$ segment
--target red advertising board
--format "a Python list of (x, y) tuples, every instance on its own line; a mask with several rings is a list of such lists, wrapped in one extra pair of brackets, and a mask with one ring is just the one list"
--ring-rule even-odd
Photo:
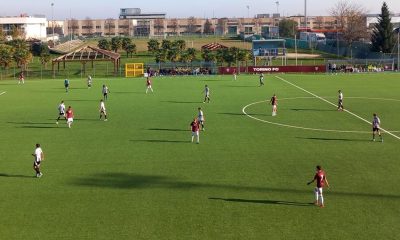
[[(295, 72), (316, 73), (322, 73), (326, 72), (326, 66), (324, 65), (315, 65), (313, 66), (253, 66), (247, 67), (247, 72), (245, 67), (240, 67), (240, 72), (255, 73), (278, 73)], [(219, 74), (232, 74), (237, 71), (237, 67), (220, 67), (219, 70)]]

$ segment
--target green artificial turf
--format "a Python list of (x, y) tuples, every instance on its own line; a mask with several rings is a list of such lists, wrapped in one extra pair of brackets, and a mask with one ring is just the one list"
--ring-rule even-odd
[[(0, 81), (0, 114), (0, 186), (1, 192), (0, 239), (397, 239), (400, 234), (398, 226), (400, 219), (399, 157), (400, 115), (400, 76), (396, 74), (305, 75), (279, 75), (279, 77), (335, 104), (339, 88), (344, 92), (345, 109), (370, 122), (375, 111), (381, 119), (383, 128), (395, 135), (384, 134), (384, 142), (371, 142), (371, 125), (346, 112), (338, 112), (335, 107), (271, 75), (266, 75), (265, 86), (258, 87), (258, 75), (240, 75), (235, 82), (231, 76), (161, 77), (153, 79), (154, 94), (145, 94), (145, 79), (94, 79), (94, 87), (87, 89), (85, 80), (72, 78), (70, 93), (64, 93), (63, 79), (33, 80), (27, 79), (25, 85), (19, 85), (14, 81)], [(316, 164), (321, 164), (326, 171), (331, 188), (324, 191), (326, 207), (322, 209), (309, 204), (314, 201), (313, 186), (305, 185), (313, 177)], [(196, 116), (199, 105), (203, 108), (206, 120), (206, 131), (200, 133), (200, 144), (190, 143), (189, 123)], [(64, 122), (56, 126), (57, 106), (62, 99), (75, 110), (75, 121), (69, 130)], [(43, 178), (34, 178), (32, 151), (36, 143), (41, 143), (46, 159), (42, 164)], [(111, 91), (106, 104), (109, 122), (97, 119), (102, 84), (107, 84)], [(259, 120), (252, 119), (242, 113), (242, 108), (249, 104), (269, 99), (275, 92), (278, 97), (278, 115), (272, 118), (269, 105), (264, 101), (247, 107), (244, 111)], [(202, 103), (205, 83), (211, 88), (211, 103)], [(300, 127), (296, 128), (275, 125), (268, 122)], [(300, 128), (320, 129), (333, 131), (304, 130)]]

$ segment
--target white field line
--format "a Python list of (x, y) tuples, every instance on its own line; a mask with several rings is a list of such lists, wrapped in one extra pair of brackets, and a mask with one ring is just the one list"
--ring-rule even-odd
[(3, 92), (2, 93), (1, 91), (0, 96), (6, 93), (5, 91)]
[[(337, 107), (337, 105), (315, 94), (288, 81), (278, 76), (274, 76), (277, 78), (292, 86), (297, 88), (319, 99), (335, 107)], [(361, 117), (360, 116), (345, 109), (344, 111), (361, 120), (369, 124), (371, 124), (371, 122)], [(379, 128), (384, 132), (385, 132), (395, 138), (399, 140), (400, 140), (400, 137), (382, 128)]]
[[(357, 133), (368, 134), (371, 132), (363, 131), (346, 130), (326, 129), (314, 128), (304, 127), (292, 125), (285, 124), (273, 122), (257, 118), (246, 112), (246, 109), (251, 106), (257, 104), (265, 102), (268, 102), (264, 100), (265, 101), (262, 101), (251, 103), (243, 107), (242, 112), (247, 116), (255, 120), (274, 125), (291, 128), (306, 130), (315, 131), (329, 132), (346, 133)], [(297, 98), (284, 98), (287, 99), (299, 99)], [(279, 100), (283, 100), (285, 99), (281, 99)], [(305, 97), (308, 98), (310, 97)]]

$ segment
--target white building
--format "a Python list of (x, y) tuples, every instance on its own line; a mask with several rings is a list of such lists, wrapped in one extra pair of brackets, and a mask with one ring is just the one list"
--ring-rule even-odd
[[(378, 22), (378, 20), (379, 14), (367, 14), (366, 17), (367, 27), (369, 28), (373, 28), (375, 24), (379, 23)], [(391, 21), (393, 24), (395, 28), (400, 26), (400, 13), (396, 13), (398, 14), (391, 14)]]
[(0, 17), (0, 26), (5, 34), (6, 35), (11, 35), (11, 32), (14, 26), (21, 31), (23, 36), (25, 39), (34, 38), (42, 40), (46, 40), (46, 35), (47, 19), (44, 17), (38, 17), (23, 16), (19, 17)]

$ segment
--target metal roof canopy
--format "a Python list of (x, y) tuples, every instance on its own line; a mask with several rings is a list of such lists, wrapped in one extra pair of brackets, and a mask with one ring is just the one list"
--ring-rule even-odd
[(65, 69), (65, 62), (81, 62), (83, 67), (83, 73), (86, 74), (86, 63), (91, 62), (93, 68), (94, 61), (109, 61), (113, 62), (114, 66), (114, 74), (117, 74), (117, 71), (120, 65), (120, 54), (115, 52), (110, 51), (89, 46), (86, 46), (56, 58), (52, 59), (52, 66), (53, 76), (55, 76), (55, 70), (54, 65), (57, 64), (57, 71), (61, 70), (60, 69), (60, 62), (64, 63), (63, 64), (63, 68)]
[(213, 51), (220, 49), (224, 49), (229, 48), (221, 44), (217, 43), (213, 42), (215, 43), (210, 43), (202, 46), (201, 48), (203, 49), (207, 49)]

